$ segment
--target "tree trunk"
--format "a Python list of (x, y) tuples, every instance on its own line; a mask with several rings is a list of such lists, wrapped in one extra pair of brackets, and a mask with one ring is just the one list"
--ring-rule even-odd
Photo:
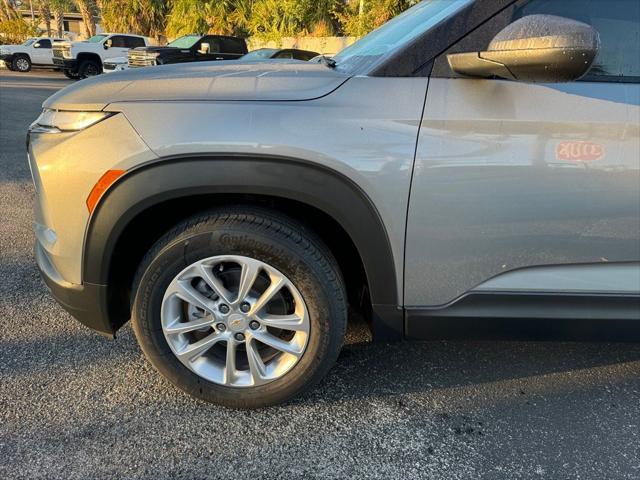
[(56, 30), (56, 34), (60, 39), (63, 35), (64, 29), (64, 9), (62, 5), (55, 5), (53, 13), (54, 22)]
[(45, 25), (48, 38), (51, 37), (52, 30), (51, 29), (51, 11), (47, 0), (40, 0), (38, 6), (41, 20)]
[(9, 0), (2, 0), (2, 5), (3, 7), (1, 11), (2, 15), (1, 15), (3, 19), (8, 20), (14, 20), (19, 18), (19, 15), (15, 9), (13, 3)]
[(96, 7), (95, 0), (76, 0), (76, 4), (80, 13), (82, 17), (86, 33), (89, 37), (95, 35), (96, 31), (96, 25), (94, 16), (96, 12)]

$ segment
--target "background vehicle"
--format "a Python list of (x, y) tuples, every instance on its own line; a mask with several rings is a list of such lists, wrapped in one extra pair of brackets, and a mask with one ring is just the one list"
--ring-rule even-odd
[(22, 45), (4, 45), (0, 46), (0, 60), (11, 70), (22, 72), (26, 72), (30, 71), (32, 67), (41, 67), (50, 68), (54, 67), (52, 56), (52, 42), (61, 42), (65, 39), (42, 37), (29, 38)]
[(128, 61), (128, 57), (114, 57), (116, 58), (111, 58), (103, 62), (103, 73), (111, 73), (117, 71), (121, 71), (125, 70), (129, 68)]
[(294, 59), (308, 61), (319, 55), (317, 52), (314, 52), (297, 49), (283, 49), (262, 48), (253, 51), (239, 58), (243, 61), (255, 61), (271, 59)]
[(103, 62), (108, 59), (126, 55), (127, 51), (132, 48), (149, 45), (150, 41), (145, 37), (136, 35), (115, 33), (103, 33), (95, 35), (86, 41), (57, 43), (53, 50), (53, 61), (55, 65), (60, 67), (68, 78), (78, 79), (97, 75), (103, 72)]
[(139, 67), (168, 64), (217, 60), (232, 60), (237, 59), (248, 52), (245, 40), (237, 37), (214, 35), (200, 35), (192, 34), (181, 37), (162, 47), (136, 48), (128, 53), (129, 67)]
[[(36, 256), (44, 278), (56, 298), (85, 325), (110, 336), (131, 317), (139, 343), (151, 363), (177, 386), (197, 397), (235, 407), (256, 407), (283, 401), (309, 388), (327, 372), (338, 354), (347, 322), (347, 306), (370, 321), (376, 339), (437, 338), (444, 329), (502, 331), (536, 322), (554, 330), (609, 329), (612, 322), (640, 321), (640, 44), (640, 2), (621, 0), (596, 0), (588, 2), (435, 0), (422, 2), (324, 63), (296, 62), (228, 62), (132, 70), (65, 89), (48, 99), (30, 134), (29, 156), (38, 198), (36, 217)], [(89, 160), (66, 152), (93, 152)]]

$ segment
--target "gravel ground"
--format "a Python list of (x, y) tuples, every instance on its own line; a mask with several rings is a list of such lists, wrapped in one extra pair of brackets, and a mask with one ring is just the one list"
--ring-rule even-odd
[(24, 148), (25, 129), (38, 114), (42, 100), (67, 83), (59, 73), (19, 75), (6, 72), (0, 74), (0, 478), (157, 478), (418, 478), (441, 479), (640, 479), (640, 343), (602, 343), (463, 341), (388, 344), (368, 344), (366, 332), (358, 323), (351, 327), (349, 341), (332, 373), (314, 392), (289, 405), (249, 412), (224, 409), (189, 399), (156, 374), (142, 356), (128, 325), (114, 342), (87, 331), (54, 303), (38, 276), (32, 253), (32, 189)]

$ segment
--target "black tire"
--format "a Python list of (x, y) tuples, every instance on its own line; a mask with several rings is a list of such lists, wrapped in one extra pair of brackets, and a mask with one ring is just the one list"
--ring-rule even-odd
[(63, 69), (63, 72), (66, 77), (73, 80), (77, 80), (81, 77), (76, 73), (73, 73), (73, 72), (67, 69)]
[(102, 73), (102, 68), (100, 64), (92, 60), (85, 60), (81, 62), (78, 70), (79, 78), (86, 78), (98, 75)]
[(12, 62), (12, 70), (17, 71), (22, 73), (26, 73), (30, 71), (32, 67), (31, 59), (26, 55), (14, 55)]
[[(233, 408), (256, 408), (285, 402), (309, 389), (323, 378), (335, 362), (343, 343), (347, 321), (347, 311), (345, 287), (334, 257), (316, 236), (291, 219), (262, 209), (238, 207), (218, 210), (186, 220), (169, 232), (154, 245), (141, 263), (134, 282), (133, 329), (144, 354), (156, 369), (182, 390), (199, 399)], [(172, 352), (164, 336), (161, 323), (161, 306), (165, 291), (175, 276), (188, 266), (202, 259), (217, 255), (242, 255), (262, 261), (277, 269), (290, 279), (303, 297), (309, 314), (310, 328), (306, 350), (296, 365), (283, 376), (263, 385), (252, 387), (231, 387), (207, 381), (183, 365)]]

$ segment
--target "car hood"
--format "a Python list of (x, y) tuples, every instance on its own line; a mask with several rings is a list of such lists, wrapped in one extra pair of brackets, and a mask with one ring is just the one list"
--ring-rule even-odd
[(43, 107), (64, 110), (101, 110), (111, 103), (120, 102), (168, 101), (297, 101), (314, 99), (327, 95), (348, 80), (349, 76), (335, 71), (323, 65), (304, 62), (279, 61), (248, 63), (232, 61), (203, 62), (131, 69), (116, 75), (100, 76), (78, 82), (56, 93), (44, 102)]
[(19, 51), (22, 46), (20, 45), (0, 45), (0, 52), (5, 53), (13, 53), (17, 51)]

